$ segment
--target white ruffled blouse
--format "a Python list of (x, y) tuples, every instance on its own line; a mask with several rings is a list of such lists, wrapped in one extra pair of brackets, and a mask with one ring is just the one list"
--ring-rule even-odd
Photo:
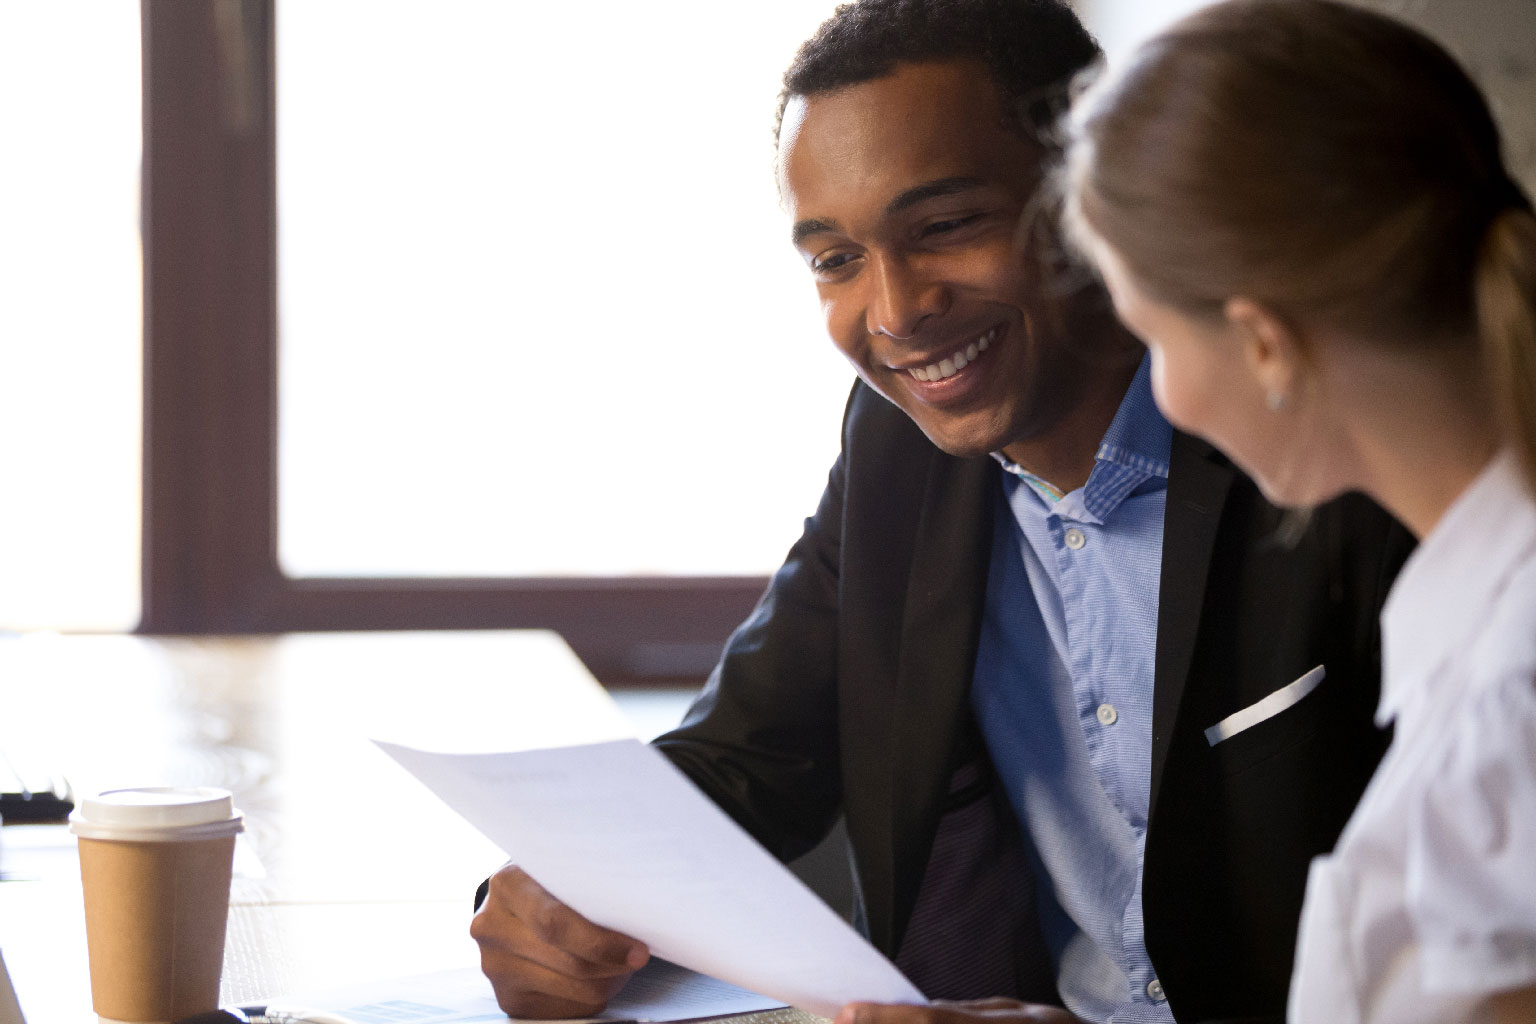
[(1440, 1024), (1479, 1020), (1479, 1002), (1492, 993), (1536, 984), (1536, 507), (1513, 452), (1502, 452), (1458, 498), (1404, 566), (1383, 611), (1384, 679), (1378, 722), (1396, 721), (1392, 744), (1330, 856), (1315, 859), (1309, 876), (1290, 1000), (1292, 1024)]

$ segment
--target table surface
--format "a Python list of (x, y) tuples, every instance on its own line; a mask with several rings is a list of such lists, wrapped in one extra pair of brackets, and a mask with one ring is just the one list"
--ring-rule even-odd
[[(474, 887), (505, 859), (499, 850), (369, 742), (372, 736), (440, 750), (494, 750), (652, 735), (675, 721), (688, 696), (676, 691), (608, 695), (556, 634), (540, 631), (296, 634), (273, 637), (155, 638), (119, 636), (24, 636), (0, 641), (0, 747), (16, 760), (66, 774), (79, 794), (134, 785), (210, 785), (231, 789), (247, 823), (237, 848), (222, 997), (226, 1005), (347, 983), (479, 964), (468, 930)], [(0, 837), (0, 946), (28, 1024), (91, 1021), (82, 906), (74, 841), (62, 826), (6, 826)]]

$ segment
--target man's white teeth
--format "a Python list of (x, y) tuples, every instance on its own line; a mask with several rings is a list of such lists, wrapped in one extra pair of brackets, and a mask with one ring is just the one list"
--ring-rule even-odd
[(923, 367), (910, 368), (909, 373), (916, 379), (923, 381), (936, 381), (950, 377), (977, 359), (981, 353), (986, 351), (991, 341), (995, 338), (997, 328), (993, 328), (979, 338), (951, 356), (933, 364)]

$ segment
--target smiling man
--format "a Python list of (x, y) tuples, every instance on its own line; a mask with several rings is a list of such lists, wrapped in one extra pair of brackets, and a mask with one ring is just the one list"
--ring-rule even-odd
[[(794, 218), (792, 237), (815, 278), (832, 339), (867, 384), (908, 414), (937, 447), (953, 455), (980, 456), (996, 450), (1063, 486), (1085, 481), (1099, 440), (1123, 398), (1143, 353), (1140, 344), (1116, 328), (1096, 293), (1062, 302), (1063, 279), (1021, 255), (1020, 223), (1037, 189), (1042, 153), (978, 59), (900, 64), (876, 79), (787, 100), (781, 121), (781, 193)], [(1067, 323), (1066, 316), (1083, 306), (1101, 314), (1095, 322)]]
[[(900, 1024), (964, 1019), (1166, 1021), (1281, 1018), (1308, 859), (1330, 848), (1385, 744), (1375, 725), (1378, 605), (1408, 546), (1406, 534), (1371, 504), (1352, 498), (1317, 509), (1287, 545), (1285, 516), (1208, 446), (1172, 431), (1152, 402), (1143, 351), (1115, 322), (1101, 289), (1061, 265), (1035, 198), (1051, 153), (1039, 120), (1097, 50), (1068, 8), (1054, 0), (862, 0), (843, 6), (801, 50), (787, 76), (780, 122), (780, 184), (793, 241), (812, 274), (831, 338), (857, 371), (837, 460), (819, 507), (681, 726), (656, 745), (766, 847), (787, 860), (809, 849), (845, 816), (863, 929), (929, 997), (973, 1003), (847, 1008), (858, 1024)], [(512, 865), (490, 879), (471, 929), (502, 1007), (516, 1017), (594, 1014), (649, 954), (638, 942), (579, 917)]]

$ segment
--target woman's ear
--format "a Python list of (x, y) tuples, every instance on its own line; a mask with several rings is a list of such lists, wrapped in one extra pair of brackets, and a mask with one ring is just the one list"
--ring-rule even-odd
[(1302, 339), (1288, 322), (1268, 308), (1247, 298), (1238, 296), (1227, 300), (1224, 306), (1224, 315), (1230, 326), (1235, 329), (1244, 347), (1246, 363), (1255, 380), (1266, 395), (1271, 409), (1279, 410), (1291, 404), (1303, 375), (1305, 355)]

